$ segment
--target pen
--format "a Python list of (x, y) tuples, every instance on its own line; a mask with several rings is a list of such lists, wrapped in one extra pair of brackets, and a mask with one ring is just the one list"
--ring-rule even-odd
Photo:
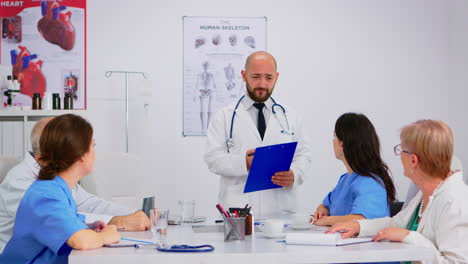
[(122, 237), (121, 240), (130, 241), (139, 243), (148, 244), (155, 244), (152, 242), (139, 240), (133, 239)]
[(254, 153), (251, 153), (246, 156), (254, 156)]
[(227, 218), (231, 218), (230, 217), (227, 212), (226, 212), (220, 204), (217, 204), (216, 207), (220, 212), (222, 214)]
[(134, 244), (133, 246), (136, 248), (142, 248), (144, 246), (149, 246), (153, 247), (158, 245), (156, 244)]

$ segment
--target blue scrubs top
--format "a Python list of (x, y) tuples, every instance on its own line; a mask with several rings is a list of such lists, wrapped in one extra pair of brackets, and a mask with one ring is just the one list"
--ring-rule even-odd
[(340, 216), (352, 214), (360, 214), (369, 219), (391, 216), (387, 199), (387, 193), (382, 181), (380, 178), (376, 179), (370, 177), (362, 176), (354, 172), (351, 174), (345, 173), (340, 178), (335, 188), (327, 195), (323, 201), (324, 206), (328, 208), (331, 216)]
[(68, 263), (68, 256), (72, 249), (65, 242), (77, 231), (89, 228), (84, 222), (84, 216), (77, 213), (77, 207), (72, 195), (71, 191), (64, 180), (60, 176), (56, 176), (53, 180), (36, 180), (27, 190), (19, 206), (17, 211), (13, 235), (7, 244), (0, 258), (0, 263), (7, 263), (11, 264), (20, 263)]

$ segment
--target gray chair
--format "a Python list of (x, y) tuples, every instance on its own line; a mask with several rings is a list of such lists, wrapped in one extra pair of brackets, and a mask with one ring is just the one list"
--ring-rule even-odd
[(404, 202), (400, 201), (394, 201), (390, 206), (390, 216), (392, 217), (394, 216), (402, 209)]
[(15, 166), (22, 161), (21, 160), (21, 159), (11, 156), (0, 156), (0, 183), (2, 183), (8, 172)]

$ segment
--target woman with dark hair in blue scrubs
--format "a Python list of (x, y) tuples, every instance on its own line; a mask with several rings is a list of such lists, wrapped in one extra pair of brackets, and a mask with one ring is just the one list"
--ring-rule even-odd
[(380, 143), (374, 127), (367, 117), (363, 114), (349, 113), (345, 113), (336, 120), (333, 142), (334, 150), (336, 158), (342, 161), (348, 171), (341, 176), (335, 188), (329, 193), (318, 207), (314, 214), (314, 220), (316, 225), (331, 225), (340, 222), (363, 219), (370, 219), (388, 216), (390, 215), (389, 206), (395, 199), (395, 188), (387, 166), (382, 160), (380, 153)]
[(0, 263), (68, 263), (68, 256), (72, 249), (88, 249), (97, 248), (105, 244), (119, 242), (120, 236), (114, 225), (106, 225), (102, 220), (88, 225), (84, 223), (84, 216), (77, 213), (77, 208), (71, 192), (80, 179), (89, 174), (92, 170), (95, 158), (93, 132), (91, 125), (84, 119), (78, 115), (67, 114), (55, 118), (46, 125), (41, 135), (40, 142), (40, 159), (41, 168), (38, 178), (25, 193), (17, 211), (13, 236), (7, 244), (0, 258)]

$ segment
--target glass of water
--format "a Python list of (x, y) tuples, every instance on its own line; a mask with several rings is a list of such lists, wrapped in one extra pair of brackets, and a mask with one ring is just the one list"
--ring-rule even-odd
[(162, 247), (166, 245), (166, 240), (168, 221), (169, 210), (165, 210), (153, 208), (154, 209), (150, 209), (151, 230), (153, 234), (153, 238), (155, 242), (158, 246)]
[(179, 200), (178, 203), (179, 204), (180, 218), (179, 220), (180, 224), (189, 223), (193, 223), (195, 211), (195, 201), (193, 200)]

